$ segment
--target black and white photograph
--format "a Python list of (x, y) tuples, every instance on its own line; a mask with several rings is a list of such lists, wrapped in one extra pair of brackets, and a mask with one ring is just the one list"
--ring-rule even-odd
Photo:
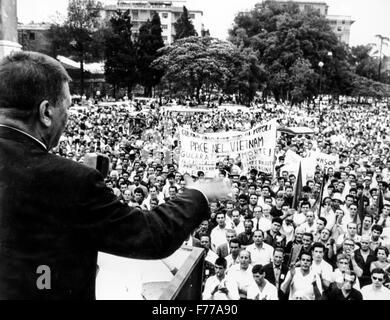
[[(390, 18), (390, 1), (384, 0), (57, 0), (0, 0), (0, 300), (102, 300), (150, 302), (142, 310), (152, 318), (196, 318), (220, 316), (238, 318), (248, 306), (247, 300), (271, 300), (295, 305), (297, 300), (390, 300)], [(251, 301), (245, 313), (268, 303)]]

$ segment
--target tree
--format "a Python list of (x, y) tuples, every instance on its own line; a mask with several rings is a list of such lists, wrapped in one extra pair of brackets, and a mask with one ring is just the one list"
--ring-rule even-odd
[(222, 91), (228, 94), (238, 93), (238, 101), (243, 104), (249, 105), (264, 82), (265, 78), (265, 74), (264, 67), (259, 64), (256, 54), (251, 48), (242, 48), (235, 47), (232, 55), (230, 64), (231, 76), (228, 76)]
[(232, 92), (240, 89), (243, 94), (250, 93), (253, 95), (253, 89), (256, 90), (257, 69), (253, 70), (255, 64), (257, 68), (257, 60), (253, 52), (249, 50), (241, 52), (236, 46), (229, 42), (209, 37), (198, 37), (194, 36), (178, 40), (171, 45), (159, 50), (163, 55), (154, 61), (153, 65), (164, 71), (164, 78), (172, 84), (174, 90), (186, 90), (189, 96), (195, 96), (200, 104), (200, 93), (202, 89), (210, 91), (214, 89), (219, 90), (226, 90)]
[[(271, 93), (278, 99), (288, 99), (294, 90), (294, 96), (300, 96), (302, 92), (307, 98), (319, 94), (319, 81), (322, 80), (323, 87), (325, 92), (340, 93), (342, 87), (342, 92), (346, 92), (350, 89), (347, 82), (350, 78), (346, 76), (351, 70), (346, 59), (347, 49), (337, 38), (333, 32), (327, 20), (316, 12), (301, 12), (297, 4), (290, 2), (282, 4), (272, 1), (266, 1), (249, 12), (241, 13), (236, 16), (233, 27), (229, 32), (231, 41), (239, 46), (250, 47), (257, 52), (258, 60), (265, 67), (266, 77), (266, 86), (263, 91), (266, 95)], [(316, 82), (295, 83), (296, 68), (301, 68), (310, 75), (311, 80)], [(323, 71), (319, 66), (320, 61), (324, 63)], [(340, 86), (340, 80), (345, 82)], [(332, 52), (332, 57), (327, 53)]]
[(374, 37), (376, 37), (380, 40), (379, 57), (378, 75), (378, 80), (379, 82), (381, 78), (382, 60), (382, 55), (383, 45), (388, 46), (388, 44), (390, 40), (390, 38), (384, 36), (379, 34), (378, 34)]
[(151, 63), (160, 55), (158, 50), (165, 46), (162, 37), (162, 31), (160, 18), (158, 14), (154, 13), (151, 22), (149, 19), (144, 25), (140, 26), (137, 44), (137, 65), (139, 82), (145, 87), (145, 96), (151, 96), (153, 87), (159, 83), (163, 74), (162, 71), (151, 66)]
[(354, 68), (355, 73), (360, 76), (375, 80), (377, 79), (377, 67), (378, 63), (375, 60), (370, 54), (373, 48), (372, 45), (359, 45), (351, 48), (349, 58), (349, 62)]
[(80, 60), (80, 68), (81, 78), (80, 89), (82, 95), (84, 92), (84, 65), (85, 61), (91, 61), (98, 60), (102, 58), (101, 50), (97, 49), (102, 42), (101, 40), (102, 32), (99, 32), (100, 24), (100, 12), (103, 5), (95, 0), (70, 0), (68, 6), (67, 13), (67, 17), (64, 25), (52, 25), (50, 30), (49, 35), (53, 44), (53, 54), (57, 55), (59, 53), (71, 56), (71, 58)]
[(186, 7), (184, 5), (183, 8), (183, 12), (178, 20), (174, 23), (175, 32), (174, 41), (184, 38), (194, 36), (198, 36), (198, 35), (189, 17), (188, 11)]
[(136, 49), (132, 40), (132, 32), (131, 30), (132, 26), (130, 12), (129, 10), (123, 12), (117, 11), (115, 16), (110, 19), (110, 27), (105, 36), (105, 55), (106, 59), (105, 64), (105, 72), (106, 80), (114, 86), (114, 97), (115, 95), (117, 86), (123, 84), (127, 87), (129, 97), (133, 87), (137, 81), (136, 60)]

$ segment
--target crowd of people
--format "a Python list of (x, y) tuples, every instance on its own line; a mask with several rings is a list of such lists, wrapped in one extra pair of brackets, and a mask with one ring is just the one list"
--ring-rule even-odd
[[(200, 183), (210, 177), (222, 178), (231, 188), (230, 199), (209, 202), (211, 219), (203, 221), (183, 244), (201, 247), (206, 251), (204, 270), (203, 299), (308, 300), (328, 299), (333, 300), (390, 300), (390, 261), (389, 257), (390, 239), (390, 153), (390, 112), (387, 103), (372, 104), (349, 103), (323, 101), (315, 104), (290, 105), (276, 102), (256, 102), (249, 108), (243, 107), (238, 109), (218, 108), (218, 103), (202, 111), (192, 112), (191, 107), (175, 112), (176, 101), (167, 98), (163, 104), (156, 101), (146, 108), (121, 101), (109, 104), (97, 103), (92, 107), (71, 114), (67, 128), (54, 153), (81, 163), (86, 153), (97, 152), (105, 154), (110, 158), (110, 168), (106, 183), (121, 200), (131, 206), (149, 210), (181, 195), (189, 178)], [(275, 118), (282, 127), (305, 126), (313, 130), (311, 135), (278, 135), (275, 157), (275, 169), (273, 175), (242, 167), (239, 156), (221, 157), (212, 173), (199, 171), (196, 176), (181, 171), (179, 166), (180, 140), (176, 129), (182, 126), (199, 133), (243, 131)], [(306, 179), (301, 189), (297, 190), (298, 173), (284, 170), (285, 155), (289, 149), (302, 157), (309, 157), (314, 151), (339, 156), (339, 167), (316, 168), (311, 177)]]

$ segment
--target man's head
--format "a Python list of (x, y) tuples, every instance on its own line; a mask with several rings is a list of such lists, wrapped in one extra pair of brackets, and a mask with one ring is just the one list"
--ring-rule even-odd
[(314, 221), (314, 213), (312, 211), (308, 211), (306, 214), (306, 221), (309, 225), (313, 225)]
[(142, 201), (144, 197), (144, 191), (140, 188), (135, 188), (134, 191), (134, 198), (135, 202), (139, 202), (138, 203)]
[(263, 244), (264, 235), (262, 230), (255, 230), (253, 236), (253, 238), (255, 245), (259, 245), (258, 246)]
[(253, 225), (253, 221), (249, 219), (246, 219), (244, 222), (244, 226), (245, 232), (246, 234), (250, 234), (252, 233)]
[(265, 275), (265, 271), (263, 265), (256, 264), (258, 265), (253, 266), (252, 271), (253, 278), (255, 282), (259, 285), (264, 281)]
[(317, 232), (320, 233), (321, 233), (324, 228), (326, 227), (327, 223), (327, 222), (326, 218), (322, 217), (319, 217), (316, 222), (317, 228)]
[(361, 246), (361, 250), (364, 252), (366, 252), (370, 250), (370, 236), (368, 235), (362, 235), (361, 238), (360, 242)]
[(224, 228), (225, 226), (226, 217), (225, 219), (225, 213), (221, 212), (220, 212), (216, 214), (216, 221), (219, 226), (219, 227)]
[(363, 219), (363, 229), (368, 230), (370, 230), (373, 223), (373, 216), (369, 215), (365, 215)]
[(349, 224), (348, 222), (347, 229), (348, 235), (353, 238), (356, 236), (357, 232), (357, 224), (352, 222), (351, 222)]
[(385, 271), (381, 268), (374, 268), (371, 272), (371, 278), (373, 287), (377, 288), (375, 289), (379, 289), (382, 287), (385, 280)]
[(306, 252), (302, 252), (299, 257), (300, 262), (300, 266), (303, 271), (309, 271), (310, 267), (312, 263), (312, 257), (310, 253)]
[(338, 253), (336, 260), (336, 264), (338, 268), (341, 272), (346, 272), (344, 271), (349, 270), (349, 260), (350, 262), (349, 256), (345, 255), (347, 254), (340, 253), (339, 255)]
[(228, 243), (231, 243), (229, 242), (237, 236), (237, 235), (236, 231), (232, 229), (227, 229), (226, 232), (226, 239)]
[(321, 231), (320, 236), (320, 240), (324, 242), (327, 242), (329, 240), (331, 233), (331, 231), (329, 229), (325, 228), (324, 227)]
[(376, 224), (372, 226), (371, 231), (372, 240), (374, 241), (378, 241), (383, 231), (383, 227), (380, 225)]
[(204, 249), (209, 250), (210, 248), (210, 237), (207, 235), (203, 235), (200, 237), (200, 241), (201, 245)]
[(49, 150), (57, 145), (67, 123), (68, 117), (67, 109), (71, 106), (71, 100), (68, 83), (71, 79), (62, 65), (54, 59), (48, 56), (36, 52), (20, 51), (9, 55), (0, 61), (0, 116), (1, 122), (19, 127), (27, 131), (35, 137), (43, 142)]
[(325, 246), (321, 243), (318, 242), (314, 243), (311, 250), (312, 250), (312, 252), (313, 260), (318, 263), (319, 263), (322, 261), (325, 251)]
[(278, 233), (280, 231), (282, 224), (283, 220), (281, 218), (277, 217), (273, 218), (272, 221), (271, 229), (274, 233)]
[(168, 190), (170, 200), (171, 199), (172, 201), (172, 199), (176, 199), (177, 197), (177, 193), (178, 191), (176, 186), (170, 186)]
[(222, 257), (218, 257), (215, 262), (215, 266), (214, 264), (215, 269), (215, 273), (217, 277), (222, 278), (224, 277), (227, 265), (227, 263), (226, 259)]
[(281, 266), (283, 262), (284, 256), (284, 249), (279, 247), (276, 247), (273, 254), (273, 263), (277, 266)]
[(304, 235), (304, 230), (302, 228), (298, 227), (295, 230), (295, 235), (294, 240), (299, 243), (302, 243), (303, 233)]
[(249, 198), (249, 203), (250, 205), (255, 206), (257, 205), (258, 197), (256, 194), (251, 194)]
[(305, 202), (302, 202), (301, 206), (301, 210), (306, 216), (306, 214), (310, 209), (310, 203), (306, 201), (304, 201)]
[(236, 238), (232, 238), (229, 243), (232, 256), (235, 258), (237, 257), (240, 251), (241, 246), (240, 241)]
[(232, 214), (232, 219), (233, 221), (237, 226), (240, 222), (240, 211), (237, 209), (233, 209)]
[(239, 255), (239, 260), (241, 269), (242, 269), (246, 270), (249, 266), (251, 262), (251, 255), (249, 251), (245, 250), (241, 250), (240, 254)]
[(304, 233), (302, 237), (302, 242), (303, 246), (307, 251), (310, 248), (313, 241), (313, 234), (311, 233), (305, 232), (307, 233)]
[(346, 270), (344, 274), (343, 281), (341, 287), (344, 291), (349, 292), (351, 291), (356, 281), (356, 275), (353, 271), (347, 270)]

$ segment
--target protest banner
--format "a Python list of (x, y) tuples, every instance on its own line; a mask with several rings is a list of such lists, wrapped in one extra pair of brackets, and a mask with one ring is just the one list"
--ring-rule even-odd
[(274, 152), (276, 144), (276, 121), (273, 120), (262, 125), (259, 125), (247, 131), (239, 132), (221, 132), (215, 133), (199, 134), (187, 129), (179, 128), (180, 138), (180, 151), (179, 170), (184, 173), (196, 174), (197, 171), (210, 172), (215, 171), (217, 162), (222, 158), (231, 156), (233, 154), (239, 155), (243, 165), (244, 170), (254, 168), (262, 172), (271, 174), (273, 170)]
[(323, 153), (319, 152), (316, 153), (312, 155), (312, 159), (314, 158), (316, 162), (316, 164), (320, 166), (321, 169), (328, 168), (333, 167), (331, 168), (338, 169), (340, 166), (339, 156), (337, 154), (336, 156)]

